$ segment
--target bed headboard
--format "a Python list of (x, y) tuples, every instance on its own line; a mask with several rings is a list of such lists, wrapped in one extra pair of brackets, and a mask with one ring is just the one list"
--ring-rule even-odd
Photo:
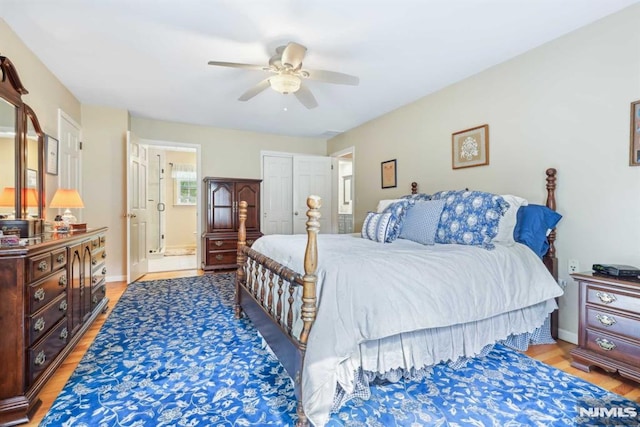
[[(555, 243), (557, 236), (555, 227), (549, 234), (547, 238), (549, 244), (549, 248), (547, 252), (543, 257), (543, 262), (549, 271), (556, 280), (558, 279), (558, 265), (557, 261)], [(556, 210), (556, 194), (557, 170), (554, 168), (548, 168), (546, 171), (546, 187), (547, 193), (545, 202), (545, 206), (554, 211)], [(414, 195), (418, 193), (418, 182), (411, 182), (411, 194)]]

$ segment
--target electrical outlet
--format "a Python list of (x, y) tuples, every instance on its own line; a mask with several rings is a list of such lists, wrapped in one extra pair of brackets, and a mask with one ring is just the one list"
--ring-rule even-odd
[(579, 261), (575, 259), (569, 259), (568, 262), (568, 270), (569, 274), (578, 273), (580, 269), (579, 265)]

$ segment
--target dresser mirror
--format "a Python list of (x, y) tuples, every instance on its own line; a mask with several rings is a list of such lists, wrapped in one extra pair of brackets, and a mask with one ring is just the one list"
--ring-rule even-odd
[(43, 133), (33, 110), (21, 100), (21, 96), (29, 92), (22, 86), (16, 70), (8, 58), (0, 56), (0, 221), (0, 229), (5, 234), (19, 234), (23, 238), (42, 233), (42, 221), (44, 209), (44, 152)]

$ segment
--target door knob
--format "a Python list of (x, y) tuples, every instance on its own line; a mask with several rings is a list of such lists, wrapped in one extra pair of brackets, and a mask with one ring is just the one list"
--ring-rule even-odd
[(298, 215), (298, 211), (295, 211), (294, 214), (295, 215), (297, 216)]

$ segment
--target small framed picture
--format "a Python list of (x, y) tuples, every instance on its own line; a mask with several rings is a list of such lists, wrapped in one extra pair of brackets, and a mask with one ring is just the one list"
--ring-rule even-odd
[(397, 187), (397, 180), (396, 159), (381, 162), (381, 186), (383, 189), (388, 188), (392, 188)]
[(46, 173), (53, 175), (58, 175), (58, 157), (59, 141), (56, 139), (48, 135), (45, 135), (45, 157)]
[(27, 180), (26, 187), (30, 189), (34, 187), (34, 189), (38, 187), (37, 176), (37, 171), (32, 169), (27, 169)]
[(630, 138), (630, 157), (629, 162), (630, 166), (640, 166), (640, 100), (631, 103)]
[(457, 132), (452, 134), (452, 168), (455, 169), (486, 165), (489, 165), (489, 126), (485, 124), (481, 126), (476, 127)]

